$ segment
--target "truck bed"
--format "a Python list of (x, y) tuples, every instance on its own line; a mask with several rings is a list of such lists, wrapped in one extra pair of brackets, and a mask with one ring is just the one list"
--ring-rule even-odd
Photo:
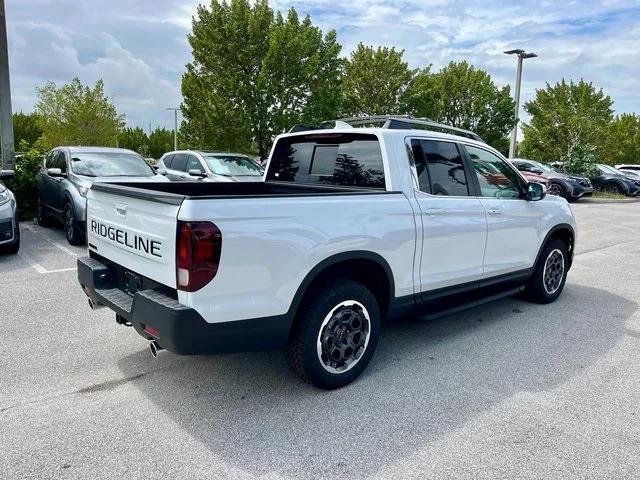
[(97, 182), (92, 185), (93, 190), (119, 195), (178, 205), (185, 199), (244, 198), (265, 197), (323, 196), (328, 195), (380, 194), (399, 193), (380, 189), (368, 188), (298, 184), (285, 182), (235, 182), (231, 183), (197, 182), (148, 182), (143, 184), (131, 182)]

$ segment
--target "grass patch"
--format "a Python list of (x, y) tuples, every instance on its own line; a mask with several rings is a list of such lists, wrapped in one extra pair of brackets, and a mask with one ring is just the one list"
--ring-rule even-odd
[(626, 196), (622, 194), (610, 192), (598, 191), (594, 191), (592, 198), (596, 199), (617, 200), (629, 200), (631, 197)]

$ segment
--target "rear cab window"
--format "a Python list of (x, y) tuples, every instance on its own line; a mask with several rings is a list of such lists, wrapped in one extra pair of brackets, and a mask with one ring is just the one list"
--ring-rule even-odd
[(318, 184), (332, 186), (348, 186), (366, 188), (382, 189), (386, 188), (381, 148), (377, 136), (371, 134), (355, 133), (321, 133), (280, 138), (275, 146), (267, 174), (267, 181), (293, 182), (303, 184)]

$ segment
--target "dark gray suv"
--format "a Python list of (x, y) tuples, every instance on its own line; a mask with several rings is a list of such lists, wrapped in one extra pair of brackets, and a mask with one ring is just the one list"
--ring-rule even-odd
[(70, 244), (77, 245), (83, 243), (86, 227), (85, 221), (86, 195), (94, 181), (127, 181), (168, 182), (167, 178), (157, 174), (153, 168), (147, 164), (143, 157), (131, 150), (103, 147), (56, 147), (46, 155), (38, 177), (38, 193), (37, 218), (40, 225), (47, 226), (53, 218), (63, 223), (66, 237)]

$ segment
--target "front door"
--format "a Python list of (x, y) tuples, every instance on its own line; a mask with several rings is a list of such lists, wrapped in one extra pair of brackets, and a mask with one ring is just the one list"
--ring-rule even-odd
[(420, 283), (424, 299), (429, 298), (441, 289), (463, 286), (473, 287), (483, 274), (483, 258), (487, 233), (487, 223), (485, 211), (479, 199), (471, 195), (468, 178), (471, 173), (462, 161), (462, 154), (456, 143), (440, 140), (412, 139), (412, 148), (419, 188), (414, 194), (421, 210), (422, 246), (420, 265)]
[(521, 271), (533, 267), (540, 243), (540, 228), (541, 214), (536, 204), (525, 199), (526, 183), (516, 171), (503, 159), (486, 149), (465, 144), (466, 151), (473, 166), (479, 189), (480, 200), (487, 212), (488, 232), (484, 266), (484, 277), (488, 278)]

